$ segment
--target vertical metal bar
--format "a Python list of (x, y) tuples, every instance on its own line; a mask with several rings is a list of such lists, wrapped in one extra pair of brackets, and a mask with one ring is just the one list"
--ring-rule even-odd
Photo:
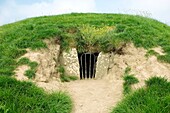
[(85, 78), (85, 74), (84, 76), (85, 72), (83, 69), (84, 69), (83, 66), (83, 57), (84, 53), (81, 57), (82, 58), (81, 61), (82, 65), (81, 63), (82, 67), (82, 74), (83, 72), (82, 76), (83, 80)]
[(93, 75), (95, 75), (96, 63), (95, 65), (96, 57), (93, 53), (94, 58), (93, 63), (94, 61), (93, 70), (93, 74), (92, 78), (96, 77)]
[(88, 55), (90, 55), (89, 66), (89, 78), (91, 78), (91, 54)]
[(86, 55), (85, 53), (85, 78), (87, 78), (87, 64), (86, 61), (87, 63)]
[(83, 60), (82, 56), (83, 58), (83, 53), (81, 56), (81, 62), (80, 60), (81, 64), (82, 74), (82, 80), (84, 78), (83, 65), (82, 60)]

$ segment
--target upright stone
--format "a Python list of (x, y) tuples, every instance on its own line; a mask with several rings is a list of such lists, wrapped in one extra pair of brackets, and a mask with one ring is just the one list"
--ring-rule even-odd
[(97, 60), (96, 69), (96, 77), (95, 78), (97, 79), (102, 78), (108, 74), (111, 67), (111, 65), (113, 61), (112, 62), (113, 58), (112, 58), (113, 56), (114, 55), (110, 53), (106, 53), (100, 52)]
[(77, 51), (75, 48), (71, 48), (69, 52), (65, 52), (65, 50), (62, 54), (61, 62), (65, 69), (65, 71), (67, 75), (71, 75), (78, 76), (78, 78), (80, 73), (79, 70), (79, 62), (78, 58)]

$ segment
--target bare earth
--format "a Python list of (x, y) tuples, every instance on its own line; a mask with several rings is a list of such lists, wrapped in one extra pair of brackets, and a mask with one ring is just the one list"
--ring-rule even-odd
[[(61, 83), (58, 76), (54, 77), (54, 76), (50, 77), (52, 72), (53, 74), (56, 63), (53, 61), (53, 57), (46, 57), (52, 55), (52, 53), (48, 54), (47, 55), (48, 51), (37, 53), (35, 54), (31, 52), (29, 52), (23, 57), (27, 57), (32, 61), (36, 61), (41, 64), (40, 65), (36, 74), (36, 78), (34, 82), (40, 87), (44, 88), (47, 92), (60, 91), (65, 91), (69, 93), (67, 94), (70, 94), (74, 104), (73, 113), (109, 113), (114, 106), (122, 99), (123, 83), (123, 75), (126, 68), (126, 67), (130, 67), (131, 69), (131, 74), (134, 74), (135, 77), (138, 78), (139, 82), (131, 87), (135, 90), (142, 87), (146, 84), (143, 82), (153, 76), (159, 76), (164, 77), (170, 80), (170, 64), (159, 62), (155, 56), (151, 56), (148, 58), (145, 56), (147, 51), (148, 50), (146, 50), (142, 48), (135, 48), (133, 44), (129, 44), (128, 46), (124, 48), (124, 55), (115, 54), (114, 59), (114, 64), (113, 62), (112, 67), (109, 71), (108, 75), (104, 76), (102, 79), (94, 80), (93, 79), (89, 80), (79, 80), (66, 83)], [(15, 77), (19, 80), (28, 80), (28, 79), (25, 75), (24, 77), (24, 72), (29, 69), (29, 67), (24, 65), (23, 66), (19, 66), (15, 71), (16, 75)], [(156, 48), (152, 49), (161, 55), (165, 54), (160, 47)], [(46, 61), (43, 60), (46, 59)], [(43, 74), (42, 72), (43, 69)]]
[(73, 104), (74, 105), (72, 113), (110, 113), (111, 109), (122, 99), (123, 84), (123, 80), (116, 80), (100, 79), (96, 80), (92, 79), (88, 79), (84, 80), (79, 80), (68, 82), (60, 83), (56, 81), (51, 81), (47, 83), (41, 82), (36, 82), (36, 84), (44, 89), (48, 92), (52, 92), (59, 91), (59, 90), (67, 92), (70, 96), (72, 98)]
[(122, 82), (121, 80), (111, 81), (113, 82), (106, 80), (77, 80), (77, 81), (66, 83), (65, 89), (71, 96), (74, 103), (73, 113), (109, 113), (109, 112), (116, 104), (121, 98), (122, 96)]

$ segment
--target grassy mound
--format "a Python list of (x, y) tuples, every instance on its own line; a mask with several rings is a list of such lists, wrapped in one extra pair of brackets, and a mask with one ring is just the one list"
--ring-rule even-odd
[[(170, 26), (149, 18), (145, 18), (140, 16), (117, 14), (74, 14), (69, 14), (54, 16), (48, 16), (32, 18), (13, 23), (8, 25), (0, 26), (0, 75), (10, 76), (14, 75), (14, 71), (17, 66), (25, 64), (29, 65), (32, 68), (25, 73), (29, 78), (34, 78), (36, 70), (38, 64), (36, 62), (32, 62), (25, 58), (21, 59), (17, 62), (17, 59), (26, 53), (26, 49), (29, 48), (33, 50), (47, 47), (43, 40), (46, 39), (54, 38), (58, 44), (60, 44), (62, 50), (67, 50), (71, 47), (77, 48), (78, 52), (98, 52), (102, 51), (106, 52), (115, 51), (125, 44), (125, 43), (132, 42), (134, 43), (136, 47), (143, 47), (147, 49), (154, 47), (161, 46), (166, 54), (164, 55), (156, 55), (160, 61), (164, 61), (170, 63)], [(15, 113), (37, 113), (41, 112), (46, 113), (67, 113), (71, 111), (71, 102), (69, 97), (63, 93), (58, 92), (54, 94), (49, 95), (45, 93), (40, 89), (36, 87), (31, 83), (25, 82), (20, 82), (8, 77), (0, 76), (0, 112)], [(147, 82), (147, 89), (141, 89), (132, 94), (128, 94), (127, 98), (122, 101), (112, 112), (119, 112), (123, 113), (126, 112), (131, 113), (156, 112), (160, 113), (163, 112), (167, 113), (170, 108), (169, 107), (170, 95), (169, 97), (170, 90), (169, 85), (170, 83), (163, 79), (153, 78)], [(68, 78), (63, 78), (63, 80), (68, 80)]]
[(28, 82), (23, 82), (17, 81), (17, 80), (10, 77), (2, 76), (0, 76), (0, 113), (70, 113), (72, 108), (71, 99), (66, 94), (61, 92), (57, 92), (52, 94), (46, 94), (42, 89), (38, 88), (33, 84)]
[(163, 78), (154, 77), (146, 81), (146, 83), (147, 87), (145, 88), (140, 89), (134, 92), (133, 93), (126, 96), (113, 110), (112, 113), (169, 113), (170, 107), (170, 82)]
[[(13, 71), (17, 66), (16, 59), (26, 53), (26, 48), (37, 49), (46, 47), (46, 45), (42, 40), (50, 38), (55, 38), (56, 42), (60, 44), (62, 49), (67, 50), (71, 47), (76, 47), (79, 52), (93, 51), (97, 52), (102, 51), (108, 52), (110, 51), (114, 51), (125, 43), (129, 42), (133, 42), (137, 47), (152, 48), (152, 47), (161, 46), (167, 54), (163, 56), (158, 56), (159, 59), (170, 63), (170, 27), (166, 25), (155, 20), (138, 16), (118, 14), (76, 14), (69, 14), (54, 16), (48, 16), (33, 18), (28, 19), (10, 24), (2, 26), (0, 26), (0, 74), (5, 75), (14, 75)], [(33, 74), (30, 75), (33, 76)]]

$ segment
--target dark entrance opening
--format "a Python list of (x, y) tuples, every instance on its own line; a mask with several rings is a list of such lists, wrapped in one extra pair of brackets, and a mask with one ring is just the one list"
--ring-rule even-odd
[(79, 62), (80, 68), (80, 79), (91, 78), (95, 78), (96, 66), (97, 58), (99, 53), (78, 53)]

